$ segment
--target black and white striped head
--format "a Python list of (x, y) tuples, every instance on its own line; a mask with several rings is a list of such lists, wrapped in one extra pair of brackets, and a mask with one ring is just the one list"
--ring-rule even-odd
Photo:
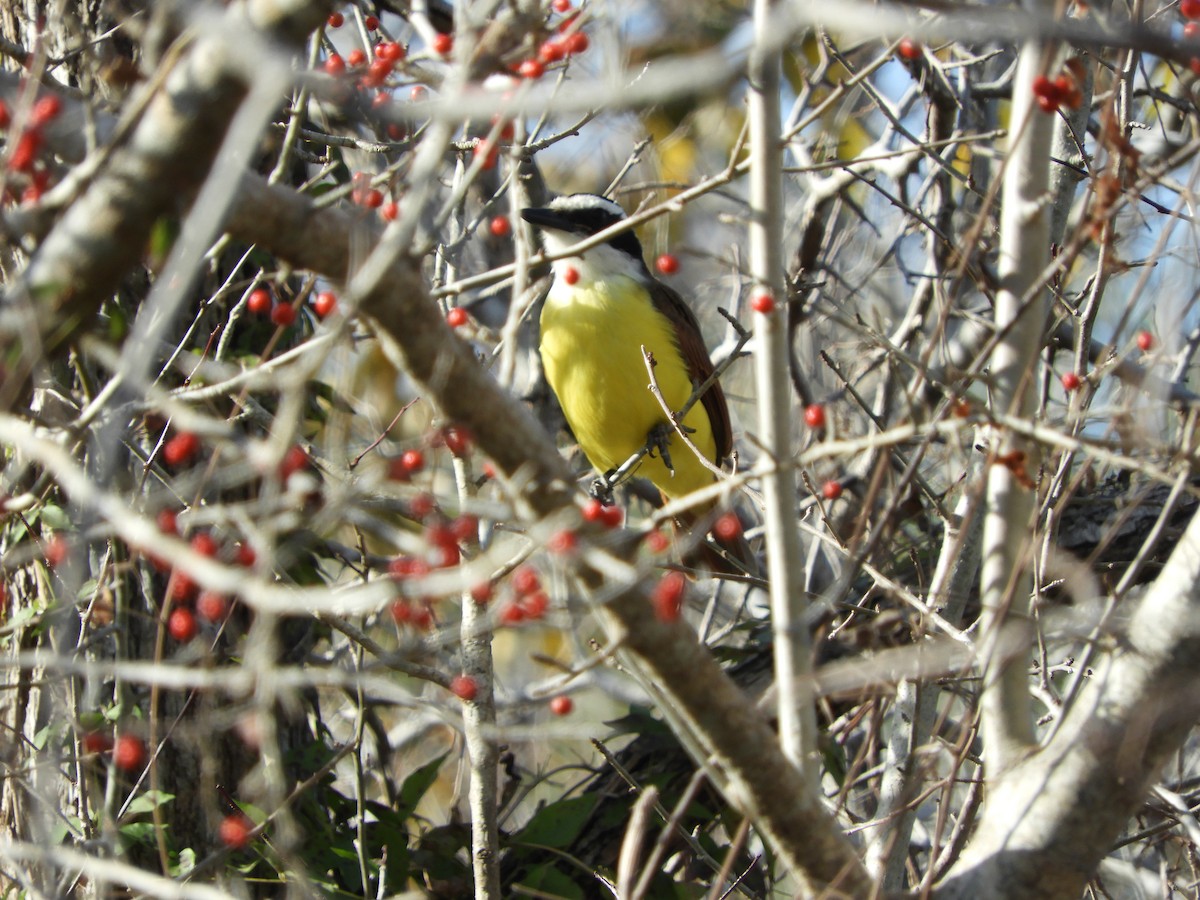
[[(597, 195), (581, 193), (558, 197), (545, 208), (527, 208), (521, 211), (522, 218), (541, 229), (545, 249), (552, 254), (563, 252), (578, 242), (605, 229), (626, 218), (624, 210), (613, 201)], [(649, 276), (644, 263), (642, 248), (633, 230), (628, 230), (597, 247), (585, 251), (580, 258), (591, 267), (644, 279)]]

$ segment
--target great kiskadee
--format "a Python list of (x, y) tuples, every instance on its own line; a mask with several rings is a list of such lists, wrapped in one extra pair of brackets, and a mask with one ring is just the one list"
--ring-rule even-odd
[[(646, 445), (652, 431), (669, 423), (651, 389), (642, 347), (654, 355), (656, 381), (672, 411), (677, 411), (714, 369), (695, 316), (679, 294), (653, 277), (645, 264), (640, 243), (631, 229), (599, 245), (552, 263), (554, 279), (542, 310), (540, 353), (545, 375), (585, 456), (601, 474), (618, 467)], [(556, 198), (548, 207), (523, 209), (521, 217), (541, 229), (546, 250), (555, 254), (625, 218), (623, 209), (612, 201), (589, 193)], [(713, 483), (714, 476), (672, 430), (666, 444), (673, 471), (668, 469), (660, 452), (643, 458), (637, 472), (652, 482), (667, 498), (676, 498)], [(709, 461), (719, 464), (733, 449), (727, 404), (719, 383), (714, 383), (682, 421), (690, 439)]]

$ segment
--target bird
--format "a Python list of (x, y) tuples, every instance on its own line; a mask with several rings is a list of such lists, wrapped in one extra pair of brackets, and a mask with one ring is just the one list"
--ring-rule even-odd
[[(652, 448), (635, 469), (671, 501), (713, 483), (715, 475), (674, 432), (659, 402), (652, 393), (642, 347), (655, 359), (654, 377), (669, 408), (676, 413), (715, 370), (693, 311), (677, 292), (654, 277), (645, 263), (641, 244), (631, 229), (601, 244), (553, 261), (553, 281), (540, 314), (540, 355), (544, 373), (578, 445), (593, 467), (602, 474), (612, 472), (645, 447)], [(522, 209), (521, 217), (540, 230), (546, 251), (555, 255), (627, 218), (619, 204), (599, 195), (579, 193), (554, 198), (546, 207)], [(732, 452), (732, 432), (726, 399), (719, 382), (715, 380), (682, 420), (684, 431), (709, 463), (719, 465)]]

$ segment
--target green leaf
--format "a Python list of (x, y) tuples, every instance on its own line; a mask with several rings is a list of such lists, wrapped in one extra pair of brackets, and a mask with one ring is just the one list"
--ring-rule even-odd
[(520, 879), (520, 887), (537, 891), (539, 896), (551, 896), (565, 900), (583, 900), (584, 896), (583, 889), (566, 874), (554, 867), (553, 863), (547, 863), (532, 870)]
[(408, 816), (412, 813), (429, 788), (435, 783), (441, 765), (449, 754), (444, 754), (418, 769), (406, 778), (399, 795), (399, 808), (407, 811)]
[(175, 795), (161, 791), (147, 790), (130, 802), (127, 808), (127, 814), (132, 817), (153, 812), (155, 808), (169, 803), (174, 799)]
[(154, 840), (156, 832), (156, 825), (152, 822), (131, 822), (123, 825), (119, 828), (119, 832), (122, 836), (130, 841), (138, 843), (150, 843)]
[(69, 516), (61, 507), (51, 504), (45, 504), (41, 510), (40, 518), (43, 525), (54, 531), (61, 531), (70, 529), (72, 526), (72, 522)]
[(541, 808), (515, 837), (515, 842), (561, 849), (575, 840), (591, 815), (599, 799), (599, 794), (590, 794), (551, 803)]

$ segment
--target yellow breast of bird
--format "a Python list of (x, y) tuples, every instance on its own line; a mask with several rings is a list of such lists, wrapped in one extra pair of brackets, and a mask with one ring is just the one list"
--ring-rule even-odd
[[(694, 390), (670, 320), (656, 309), (646, 291), (634, 278), (619, 276), (567, 285), (557, 278), (541, 314), (541, 356), (546, 377), (584, 454), (600, 473), (619, 466), (644, 445), (651, 428), (667, 419), (649, 387), (650, 380), (641, 350), (644, 345), (656, 359), (655, 378), (669, 406), (677, 411)], [(644, 458), (638, 470), (669, 497), (676, 497), (712, 483), (714, 477), (676, 435), (672, 435), (669, 447), (674, 474), (668, 471), (660, 458)], [(715, 456), (715, 442), (706, 411), (698, 402), (683, 421), (695, 446), (711, 461)]]

